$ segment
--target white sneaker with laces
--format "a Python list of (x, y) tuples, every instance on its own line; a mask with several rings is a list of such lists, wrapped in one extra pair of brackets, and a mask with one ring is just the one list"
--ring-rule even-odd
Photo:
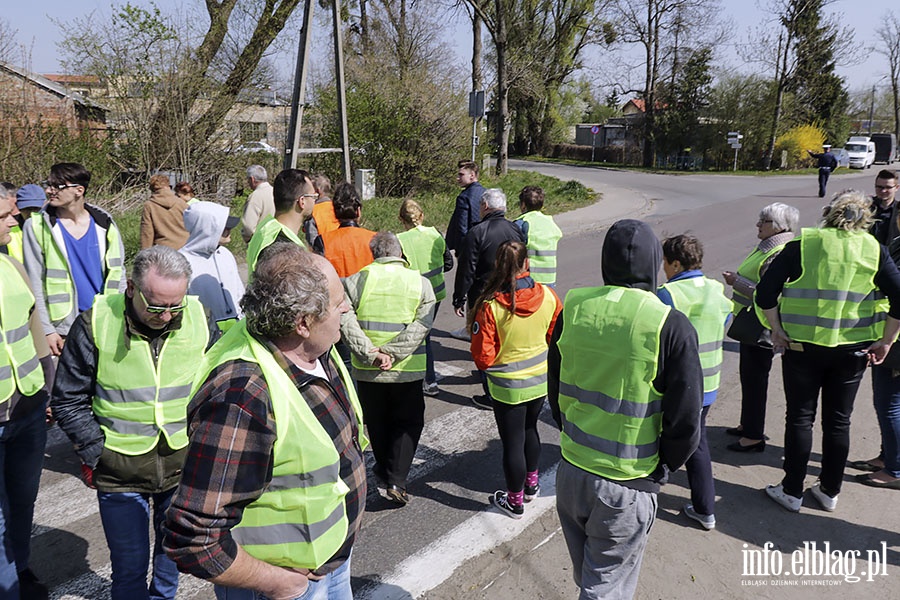
[(818, 483), (810, 489), (811, 494), (825, 511), (832, 512), (835, 510), (838, 502), (838, 495), (832, 497), (827, 495), (821, 488), (821, 483)]
[(715, 529), (716, 525), (716, 520), (714, 515), (710, 514), (702, 514), (697, 512), (691, 503), (684, 506), (684, 512), (687, 517), (699, 523), (704, 529), (709, 530)]
[(799, 512), (802, 504), (802, 498), (797, 498), (785, 493), (781, 484), (776, 485), (770, 485), (765, 488), (766, 494), (774, 501), (786, 509), (792, 512)]

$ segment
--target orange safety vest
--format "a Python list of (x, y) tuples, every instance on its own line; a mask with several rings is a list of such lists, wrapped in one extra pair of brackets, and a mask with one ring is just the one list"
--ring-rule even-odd
[(364, 267), (373, 262), (374, 258), (369, 244), (376, 232), (364, 228), (351, 226), (343, 226), (333, 231), (320, 234), (324, 245), (324, 255), (330, 261), (341, 278), (345, 278), (358, 272)]
[(340, 224), (335, 215), (333, 202), (329, 200), (315, 204), (312, 215), (315, 222), (317, 230), (320, 235), (329, 232), (333, 231), (339, 228)]

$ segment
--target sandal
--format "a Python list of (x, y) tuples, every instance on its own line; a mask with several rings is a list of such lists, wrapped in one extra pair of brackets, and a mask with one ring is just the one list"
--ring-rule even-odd
[(876, 465), (867, 460), (853, 460), (846, 463), (851, 468), (858, 470), (872, 472), (876, 472), (882, 470), (882, 467)]
[(892, 481), (886, 482), (873, 479), (870, 475), (862, 474), (856, 476), (856, 480), (861, 483), (868, 486), (879, 488), (896, 489), (900, 490), (900, 479), (896, 479)]

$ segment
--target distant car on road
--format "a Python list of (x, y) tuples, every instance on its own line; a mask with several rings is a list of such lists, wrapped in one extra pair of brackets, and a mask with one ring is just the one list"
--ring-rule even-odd
[(832, 154), (836, 157), (838, 163), (838, 167), (843, 168), (849, 168), (850, 161), (849, 154), (846, 149), (842, 148), (837, 148), (832, 150)]
[(248, 142), (240, 145), (235, 148), (234, 153), (243, 154), (257, 153), (261, 152), (273, 154), (278, 154), (279, 152), (274, 146), (262, 141), (256, 141), (254, 142)]
[(875, 144), (866, 136), (857, 136), (850, 138), (843, 148), (848, 152), (850, 159), (850, 167), (862, 169), (869, 168), (874, 164), (875, 156)]

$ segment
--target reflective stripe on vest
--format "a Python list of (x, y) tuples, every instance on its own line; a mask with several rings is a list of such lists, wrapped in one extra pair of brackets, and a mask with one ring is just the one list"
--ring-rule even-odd
[[(781, 244), (764, 253), (755, 249), (747, 256), (738, 268), (737, 274), (751, 281), (754, 285), (759, 283), (761, 277), (760, 272), (763, 265), (769, 258), (782, 250), (785, 244)], [(733, 304), (732, 314), (737, 315), (742, 308), (751, 307), (753, 303), (752, 299), (740, 293), (737, 288), (733, 288), (732, 298)]]
[(548, 353), (547, 332), (556, 309), (556, 297), (545, 289), (541, 307), (529, 316), (514, 315), (495, 299), (487, 302), (493, 313), (500, 346), (493, 365), (486, 370), (489, 392), (495, 400), (509, 404), (518, 404), (546, 396), (547, 392), (547, 357)]
[(435, 228), (420, 225), (401, 233), (397, 234), (404, 254), (412, 269), (416, 270), (430, 281), (434, 292), (436, 301), (442, 301), (446, 296), (446, 289), (443, 268), (443, 257), (446, 246), (443, 238)]
[[(43, 254), (45, 271), (44, 290), (50, 320), (55, 323), (64, 319), (76, 310), (75, 297), (75, 286), (66, 257), (54, 238), (48, 215), (43, 212), (38, 212), (25, 222), (31, 226)], [(121, 253), (121, 237), (117, 227), (111, 220), (109, 227), (106, 231), (106, 253), (102, 260), (105, 273), (102, 294), (117, 294), (124, 275), (124, 259)]]
[[(358, 323), (366, 335), (377, 348), (386, 344), (404, 330), (406, 325), (415, 321), (422, 294), (423, 278), (418, 272), (398, 264), (374, 262), (361, 270), (361, 277), (365, 277), (356, 310)], [(424, 373), (426, 364), (424, 339), (411, 355), (393, 364), (391, 371), (399, 372)], [(351, 360), (353, 367), (362, 370), (380, 370), (371, 364), (363, 364), (353, 353)]]
[(779, 305), (780, 315), (784, 329), (793, 340), (828, 347), (878, 340), (882, 335), (886, 314), (881, 306), (882, 295), (876, 291), (874, 278), (879, 266), (880, 248), (878, 241), (865, 231), (850, 232), (833, 228), (803, 228), (800, 239), (802, 270), (799, 278), (784, 285)]
[(551, 284), (556, 282), (557, 258), (557, 251), (558, 241), (562, 237), (562, 233), (551, 217), (538, 210), (524, 213), (520, 218), (529, 224), (528, 231), (527, 251), (530, 263), (530, 275), (537, 282)]
[(155, 363), (149, 342), (137, 336), (130, 336), (126, 349), (125, 294), (98, 297), (92, 309), (92, 329), (98, 356), (97, 375), (93, 400), (93, 410), (105, 435), (105, 447), (122, 454), (134, 456), (148, 452), (156, 446), (161, 432), (165, 436), (169, 447), (176, 450), (187, 446), (186, 410), (195, 376), (198, 357), (203, 356), (208, 340), (208, 328), (203, 307), (195, 297), (187, 297), (187, 307), (183, 312), (181, 327), (167, 334)]
[[(333, 442), (291, 380), (269, 351), (246, 330), (246, 321), (240, 321), (227, 332), (205, 356), (195, 388), (199, 387), (215, 367), (237, 360), (252, 362), (259, 365), (268, 388), (276, 426), (276, 437), (273, 449), (273, 477), (263, 494), (244, 509), (240, 523), (232, 529), (233, 538), (252, 556), (267, 563), (283, 567), (313, 569), (319, 568), (334, 555), (346, 540), (349, 524), (345, 509), (345, 496), (350, 491), (340, 476), (340, 459)], [(359, 427), (360, 437), (363, 430), (362, 413), (351, 378), (333, 348), (331, 357), (346, 390)], [(365, 447), (365, 439), (361, 437), (360, 446)]]
[(344, 278), (356, 273), (374, 260), (369, 244), (375, 232), (359, 227), (348, 226), (320, 234), (324, 245), (324, 255), (332, 264), (340, 277)]
[(661, 395), (652, 385), (657, 373), (661, 331), (670, 309), (653, 294), (637, 289), (612, 286), (573, 289), (565, 296), (563, 333), (558, 343), (561, 359), (559, 406), (563, 419), (560, 448), (567, 461), (589, 472), (614, 480), (636, 479), (652, 473), (658, 465), (658, 445), (662, 422)]
[(301, 247), (306, 248), (306, 244), (292, 231), (277, 220), (273, 216), (268, 216), (257, 228), (248, 244), (246, 256), (249, 274), (252, 276), (260, 254), (265, 248), (274, 243), (280, 234), (284, 236)]
[(0, 254), (0, 404), (7, 402), (17, 389), (22, 396), (32, 396), (41, 390), (45, 384), (43, 372), (38, 359), (30, 329), (29, 317), (36, 301), (28, 285), (9, 258)]
[(723, 354), (722, 345), (724, 337), (724, 323), (732, 308), (732, 303), (724, 296), (724, 286), (720, 283), (703, 276), (700, 276), (666, 283), (661, 287), (669, 291), (675, 308), (686, 315), (697, 332), (700, 351), (700, 359), (704, 380), (704, 393), (717, 390), (719, 386)]

